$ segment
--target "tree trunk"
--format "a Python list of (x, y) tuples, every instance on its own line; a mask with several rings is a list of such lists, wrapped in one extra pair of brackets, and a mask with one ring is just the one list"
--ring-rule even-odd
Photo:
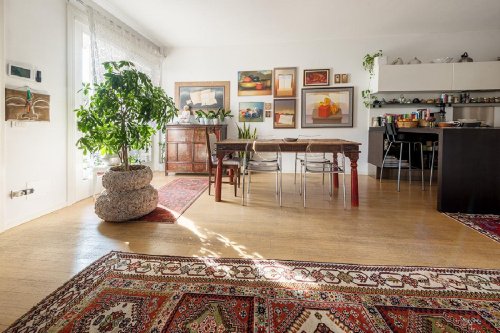
[(125, 171), (129, 171), (128, 151), (128, 150), (126, 146), (122, 146), (121, 151), (122, 149), (122, 159)]

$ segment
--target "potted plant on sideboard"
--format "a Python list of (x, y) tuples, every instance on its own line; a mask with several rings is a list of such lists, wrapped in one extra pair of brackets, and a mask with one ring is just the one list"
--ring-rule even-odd
[(154, 86), (147, 75), (137, 70), (133, 63), (125, 61), (103, 63), (106, 70), (103, 81), (92, 85), (88, 84), (84, 85), (83, 92), (89, 99), (89, 103), (75, 110), (77, 117), (77, 126), (82, 135), (76, 145), (86, 153), (116, 154), (120, 157), (121, 165), (110, 169), (103, 177), (102, 182), (106, 190), (97, 199), (95, 205), (96, 214), (105, 221), (125, 221), (140, 217), (149, 213), (156, 208), (158, 201), (158, 193), (150, 184), (152, 177), (152, 172), (149, 167), (142, 165), (129, 165), (129, 151), (147, 149), (151, 144), (153, 134), (162, 129), (177, 114), (177, 110), (172, 99), (166, 95), (162, 88)]

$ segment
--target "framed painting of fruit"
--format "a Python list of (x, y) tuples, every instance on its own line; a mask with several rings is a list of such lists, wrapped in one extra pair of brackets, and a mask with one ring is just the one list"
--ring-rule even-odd
[(239, 102), (239, 122), (264, 122), (264, 102)]
[(273, 128), (277, 129), (284, 128), (296, 128), (296, 99), (274, 99), (274, 117)]
[(328, 86), (330, 83), (330, 70), (328, 69), (306, 69), (308, 70), (304, 70), (303, 81), (303, 85), (306, 86)]
[(204, 111), (217, 110), (221, 108), (228, 110), (230, 109), (230, 98), (229, 100), (230, 92), (230, 81), (206, 81), (204, 82), (175, 82), (175, 102), (178, 109), (181, 110), (187, 105), (191, 111), (203, 110)]
[(274, 98), (285, 98), (296, 97), (296, 79), (297, 67), (291, 67), (287, 68), (274, 68)]
[(238, 96), (253, 96), (272, 95), (272, 70), (258, 70), (256, 71), (242, 71), (238, 72)]
[(322, 128), (345, 127), (353, 127), (353, 99), (354, 87), (324, 87), (322, 88), (308, 88), (302, 89), (302, 95), (301, 128)]

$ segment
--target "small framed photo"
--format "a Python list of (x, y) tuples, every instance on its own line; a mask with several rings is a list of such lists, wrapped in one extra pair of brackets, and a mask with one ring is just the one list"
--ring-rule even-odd
[(271, 118), (272, 116), (271, 111), (270, 110), (266, 110), (265, 113), (265, 117), (267, 118)]
[(348, 83), (348, 74), (341, 74), (341, 82), (344, 83)]
[(273, 128), (277, 129), (284, 128), (296, 128), (296, 99), (274, 99), (274, 107)]
[(268, 111), (272, 110), (272, 103), (265, 103), (264, 106), (264, 110)]
[(296, 77), (297, 67), (290, 67), (286, 68), (274, 68), (274, 98), (283, 98), (296, 97)]
[(264, 102), (239, 102), (239, 122), (264, 122)]
[(308, 70), (304, 70), (303, 79), (303, 85), (306, 86), (328, 86), (330, 83), (330, 70), (328, 69), (306, 69)]
[(339, 74), (335, 74), (334, 77), (334, 83), (336, 84), (341, 83), (341, 75)]

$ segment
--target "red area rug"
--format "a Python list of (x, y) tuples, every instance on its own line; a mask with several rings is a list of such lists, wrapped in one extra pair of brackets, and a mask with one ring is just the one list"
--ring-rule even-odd
[(143, 255), (130, 253), (112, 252), (91, 265), (41, 302), (12, 325), (6, 332), (270, 332), (498, 332), (500, 328), (500, 270), (382, 266), (374, 266), (269, 260), (196, 258)]
[(178, 178), (158, 189), (159, 199), (159, 206), (151, 213), (136, 220), (136, 221), (149, 222), (176, 223), (175, 222), (196, 200), (208, 187), (208, 178)]
[(463, 224), (500, 243), (500, 216), (491, 214), (473, 214), (451, 213), (446, 213), (446, 215)]

